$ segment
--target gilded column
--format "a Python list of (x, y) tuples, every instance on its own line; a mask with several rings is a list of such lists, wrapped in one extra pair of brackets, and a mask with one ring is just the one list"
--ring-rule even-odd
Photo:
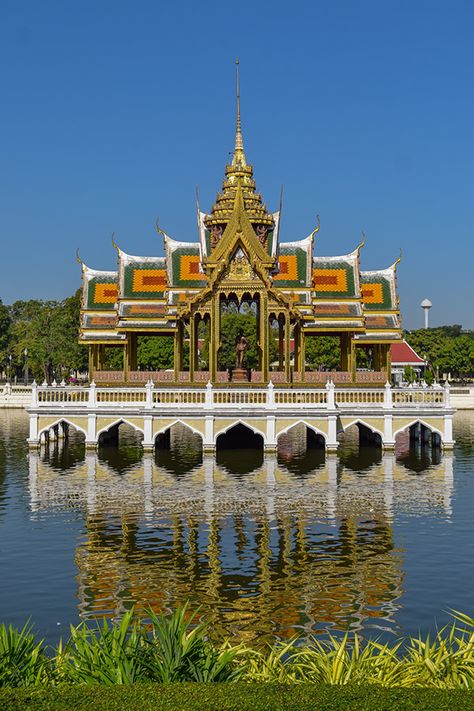
[(261, 361), (262, 381), (267, 383), (269, 375), (269, 331), (268, 308), (267, 300), (265, 294), (261, 292), (260, 299), (260, 337)]
[(300, 365), (301, 379), (304, 383), (305, 379), (305, 366), (306, 368), (305, 359), (305, 335), (304, 330), (302, 327), (300, 330), (300, 357), (299, 355)]
[(279, 371), (283, 371), (284, 369), (285, 356), (284, 351), (284, 326), (281, 314), (278, 317), (278, 340), (279, 346), (278, 350), (279, 360)]
[(197, 360), (196, 355), (196, 315), (191, 313), (189, 328), (190, 326), (189, 362), (190, 382), (194, 382), (194, 373), (196, 369)]
[(181, 321), (178, 321), (174, 335), (174, 378), (177, 383), (179, 380), (179, 375), (182, 369), (183, 351), (183, 326)]
[(291, 356), (291, 326), (290, 319), (288, 313), (285, 316), (285, 379), (288, 384), (290, 382), (291, 372), (290, 368)]
[(218, 354), (220, 335), (220, 302), (218, 294), (214, 294), (212, 300), (210, 325), (209, 350), (209, 363), (210, 379), (213, 383), (217, 381), (218, 359)]
[(356, 346), (353, 338), (351, 338), (350, 349), (350, 366), (352, 377), (352, 381), (355, 382), (356, 380), (357, 361), (356, 352)]
[(293, 380), (295, 377), (295, 373), (298, 380), (301, 378), (300, 373), (300, 329), (298, 324), (295, 324), (293, 329), (294, 351), (294, 369)]

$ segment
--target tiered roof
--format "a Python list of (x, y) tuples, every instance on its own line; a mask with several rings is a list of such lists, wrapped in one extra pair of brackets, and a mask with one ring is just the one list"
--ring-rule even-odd
[(97, 271), (83, 265), (83, 285), (81, 341), (88, 342), (122, 341), (126, 331), (170, 332), (176, 328), (177, 318), (198, 301), (212, 298), (213, 289), (223, 281), (248, 279), (255, 285), (258, 281), (275, 303), (286, 304), (308, 332), (352, 331), (360, 342), (387, 342), (400, 340), (400, 324), (396, 286), (396, 263), (384, 270), (361, 272), (359, 263), (361, 244), (348, 254), (337, 256), (314, 256), (314, 236), (319, 230), (319, 224), (305, 239), (281, 243), (279, 236), (281, 201), (279, 211), (270, 213), (256, 189), (252, 166), (247, 162), (243, 146), (240, 113), (240, 89), (237, 93), (237, 121), (235, 147), (232, 162), (226, 166), (223, 187), (208, 214), (197, 209), (199, 242), (177, 241), (158, 228), (164, 239), (165, 257), (130, 256), (117, 246), (118, 272)]

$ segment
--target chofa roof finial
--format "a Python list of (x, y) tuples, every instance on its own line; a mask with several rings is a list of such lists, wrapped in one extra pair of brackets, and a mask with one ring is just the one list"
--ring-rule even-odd
[(77, 263), (81, 265), (84, 270), (85, 264), (81, 258), (79, 252), (79, 248), (77, 248), (76, 251), (76, 259)]
[(318, 214), (317, 213), (316, 220), (317, 223), (315, 228), (312, 232), (310, 237), (314, 237), (315, 234), (319, 232), (320, 228), (320, 215)]

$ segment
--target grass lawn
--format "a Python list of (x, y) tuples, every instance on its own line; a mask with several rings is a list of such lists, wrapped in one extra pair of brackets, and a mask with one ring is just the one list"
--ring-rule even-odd
[(474, 692), (456, 690), (452, 691), (422, 688), (418, 689), (383, 689), (372, 686), (318, 686), (309, 684), (283, 685), (268, 683), (200, 684), (196, 683), (169, 684), (143, 684), (131, 686), (66, 686), (37, 688), (0, 689), (0, 707), (9, 711), (28, 709), (43, 711), (67, 710), (72, 711), (136, 711), (300, 711), (304, 709), (332, 711), (342, 709), (349, 711), (405, 711), (410, 709), (435, 711), (440, 710), (453, 711), (474, 709)]

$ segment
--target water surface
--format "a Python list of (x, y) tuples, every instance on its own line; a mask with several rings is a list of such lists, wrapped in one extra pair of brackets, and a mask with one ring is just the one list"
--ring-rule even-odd
[(296, 434), (285, 441), (277, 458), (249, 450), (224, 450), (215, 457), (202, 456), (194, 438), (183, 431), (173, 433), (170, 450), (144, 456), (132, 432), (123, 431), (120, 448), (103, 448), (96, 454), (85, 453), (80, 438), (31, 454), (26, 447), (27, 417), (22, 411), (0, 411), (0, 620), (21, 626), (29, 616), (49, 642), (66, 633), (68, 624), (96, 617), (116, 617), (133, 604), (139, 609), (169, 610), (188, 600), (212, 626), (213, 634), (260, 642), (270, 638), (348, 629), (357, 630), (368, 637), (423, 633), (447, 621), (450, 608), (472, 613), (472, 591), (474, 587), (472, 516), (474, 501), (474, 413), (457, 413), (455, 423), (456, 448), (454, 454), (430, 449), (409, 453), (407, 440), (401, 440), (395, 453), (382, 455), (376, 448), (359, 448), (356, 440), (348, 437), (337, 456), (305, 448), (305, 441)]

